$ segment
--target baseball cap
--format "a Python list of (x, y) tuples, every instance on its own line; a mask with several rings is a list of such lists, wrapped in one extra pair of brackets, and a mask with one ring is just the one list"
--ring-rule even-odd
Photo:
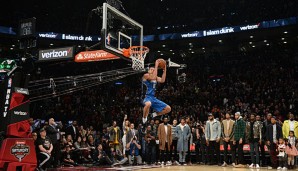
[(235, 115), (240, 115), (240, 112), (236, 112)]
[(40, 132), (47, 131), (43, 128), (41, 128), (39, 132), (42, 133)]
[(208, 116), (213, 116), (213, 114), (212, 113), (208, 113)]

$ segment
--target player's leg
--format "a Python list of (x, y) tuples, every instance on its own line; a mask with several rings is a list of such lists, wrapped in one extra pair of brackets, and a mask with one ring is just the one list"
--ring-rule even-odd
[(152, 103), (148, 100), (149, 101), (145, 101), (146, 99), (144, 100), (145, 102), (144, 103), (143, 114), (143, 118), (142, 118), (144, 125), (147, 121), (147, 118), (150, 110), (151, 104)]
[(161, 112), (157, 112), (157, 114), (158, 116), (166, 114), (170, 112), (171, 110), (171, 108), (168, 104)]
[(157, 99), (158, 98), (154, 98), (153, 100), (152, 98), (152, 102), (151, 106), (156, 112), (152, 114), (153, 117), (163, 115), (169, 113), (171, 111), (171, 107), (167, 104), (162, 101)]

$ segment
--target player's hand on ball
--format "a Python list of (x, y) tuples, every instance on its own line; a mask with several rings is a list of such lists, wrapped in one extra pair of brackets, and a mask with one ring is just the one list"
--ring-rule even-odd
[(160, 60), (158, 58), (155, 62), (155, 66), (158, 67), (159, 66)]

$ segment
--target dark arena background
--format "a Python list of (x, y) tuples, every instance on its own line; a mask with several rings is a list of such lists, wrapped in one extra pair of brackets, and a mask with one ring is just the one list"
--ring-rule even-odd
[(203, 169), (208, 171), (245, 170), (251, 169), (262, 170), (272, 169), (295, 170), (298, 163), (298, 26), (298, 1), (294, 0), (131, 0), (82, 0), (47, 1), (27, 0), (29, 1), (4, 1), (0, 8), (0, 170), (43, 171), (94, 170), (194, 170)]

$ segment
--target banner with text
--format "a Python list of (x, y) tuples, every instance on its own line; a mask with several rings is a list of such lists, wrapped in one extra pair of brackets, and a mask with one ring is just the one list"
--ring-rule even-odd
[(75, 57), (75, 62), (87, 62), (96, 61), (109, 60), (118, 59), (120, 58), (116, 56), (103, 50), (98, 50), (94, 51), (86, 51), (78, 53)]

